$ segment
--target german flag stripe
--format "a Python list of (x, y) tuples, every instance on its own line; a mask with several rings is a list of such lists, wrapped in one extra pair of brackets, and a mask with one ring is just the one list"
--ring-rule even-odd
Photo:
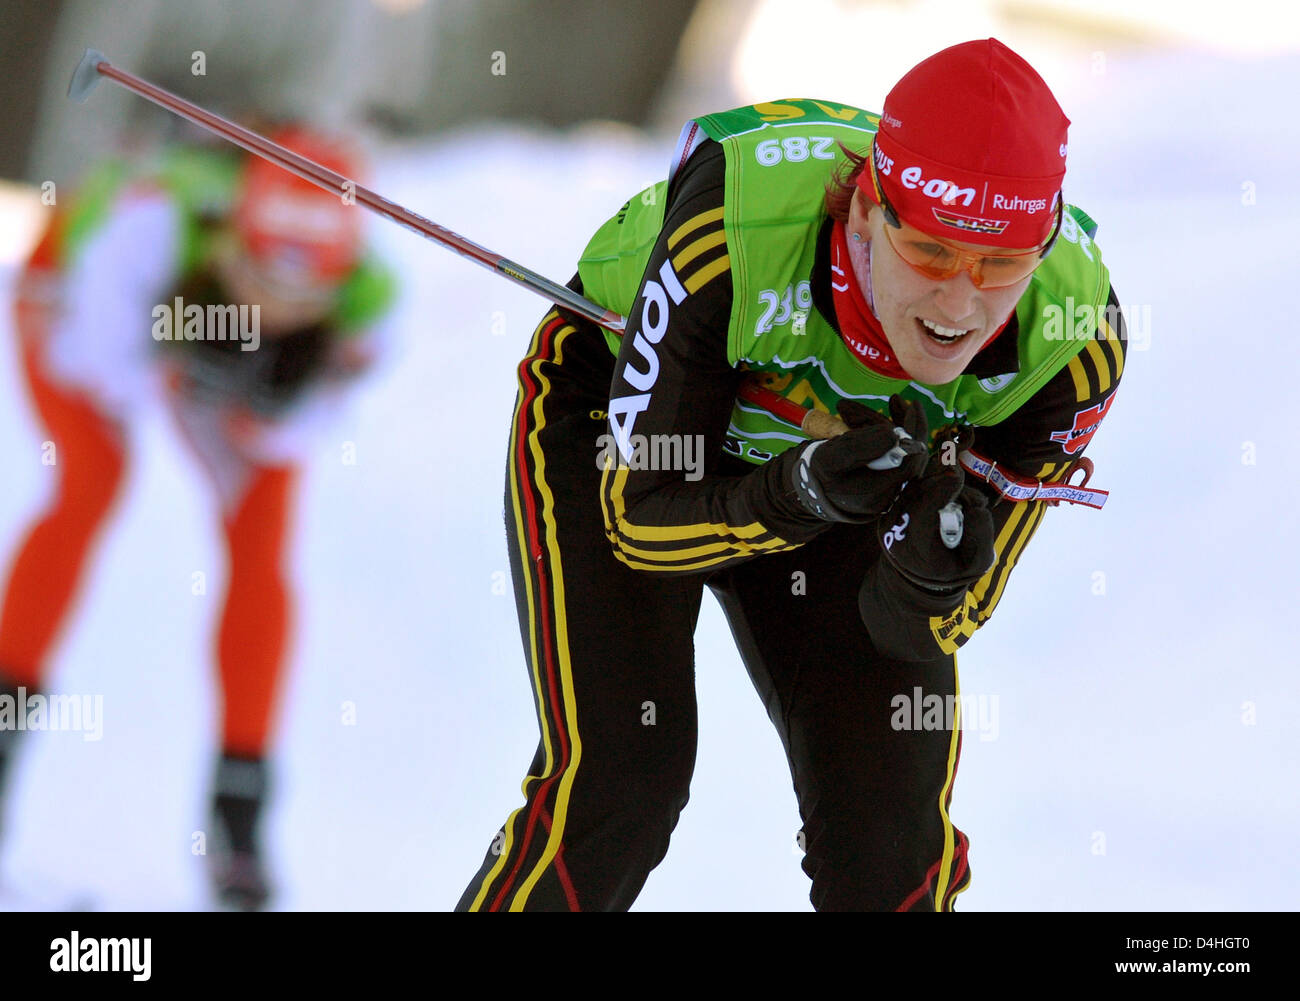
[(667, 246), (670, 252), (685, 238), (699, 229), (712, 223), (721, 223), (723, 218), (723, 207), (719, 206), (698, 214), (679, 226), (668, 238)]
[[(663, 561), (647, 562), (629, 557), (620, 550), (616, 550), (615, 555), (622, 563), (634, 569), (662, 572), (692, 572), (723, 564), (731, 560), (751, 554), (740, 552), (732, 552), (723, 554), (710, 559), (699, 559), (687, 562)], [(763, 551), (770, 553), (784, 552), (796, 548), (792, 543)]]
[(1101, 325), (1104, 331), (1107, 346), (1110, 350), (1112, 357), (1112, 369), (1114, 380), (1118, 381), (1123, 372), (1128, 342), (1127, 323), (1112, 286), (1108, 294), (1108, 308), (1101, 320)]
[[(697, 523), (691, 526), (674, 526), (638, 525), (623, 521), (619, 526), (621, 536), (634, 541), (651, 544), (658, 543), (677, 544), (694, 539), (716, 538), (717, 534), (724, 532), (743, 542), (757, 544), (776, 537), (764, 526), (757, 522), (740, 526), (731, 526), (720, 523)], [(617, 488), (621, 499), (624, 485), (620, 483)]]
[(936, 880), (934, 896), (937, 910), (945, 911), (954, 873), (954, 863), (957, 858), (957, 841), (956, 830), (950, 819), (948, 812), (959, 759), (962, 726), (961, 713), (960, 687), (955, 655), (953, 659), (954, 701), (954, 719), (950, 738), (945, 781), (940, 794), (938, 805), (943, 827), (944, 841), (940, 867)]
[(1092, 394), (1086, 370), (1080, 355), (1077, 355), (1068, 362), (1067, 368), (1073, 381), (1076, 395), (1076, 401), (1083, 402), (1091, 398)]
[[(993, 613), (1020, 554), (1036, 530), (1046, 511), (1047, 505), (1043, 502), (1023, 502), (1017, 504), (998, 535), (995, 546), (998, 557), (994, 565), (972, 590), (977, 603), (976, 618), (979, 625), (983, 624)], [(1048, 483), (1057, 481), (1068, 471), (1068, 464), (1044, 463), (1034, 477)]]
[[(518, 365), (519, 401), (512, 423), (510, 475), (515, 520), (529, 614), (529, 656), (540, 715), (545, 763), (542, 775), (527, 777), (523, 786), (530, 805), (515, 810), (507, 822), (503, 852), (478, 889), (470, 910), (522, 909), (538, 879), (552, 864), (571, 910), (580, 909), (577, 895), (562, 860), (562, 840), (569, 793), (581, 755), (581, 744), (576, 726), (571, 666), (568, 659), (563, 579), (554, 515), (555, 501), (545, 477), (545, 461), (538, 438), (546, 423), (545, 406), (549, 385), (542, 366), (562, 359), (564, 340), (576, 330), (552, 310), (539, 326), (527, 357)], [(535, 854), (536, 858), (525, 875), (525, 860)], [(535, 836), (541, 849), (532, 853)], [(538, 824), (547, 832), (543, 843)], [(554, 795), (553, 811), (546, 806)]]
[(1022, 506), (1032, 508), (1020, 532), (1016, 534), (1009, 550), (999, 559), (997, 568), (998, 572), (996, 586), (992, 588), (986, 599), (981, 601), (977, 614), (979, 623), (982, 624), (989, 619), (998, 604), (1006, 584), (1025, 546), (1034, 535), (1046, 512), (1046, 504), (1042, 502), (1032, 502)]
[(615, 540), (619, 550), (627, 555), (652, 560), (668, 557), (675, 561), (685, 560), (689, 561), (705, 557), (732, 554), (739, 552), (756, 552), (776, 551), (784, 545), (783, 540), (774, 537), (771, 541), (766, 543), (741, 545), (722, 540), (700, 545), (674, 549), (646, 549), (631, 545), (621, 535), (617, 535)]
[(925, 878), (898, 906), (897, 911), (910, 911), (932, 886), (936, 911), (951, 911), (953, 898), (967, 887), (969, 880), (966, 857), (968, 845), (966, 837), (953, 826), (949, 814), (953, 785), (955, 781), (960, 754), (962, 728), (961, 723), (960, 685), (955, 656), (952, 667), (954, 673), (955, 715), (949, 745), (945, 778), (936, 803), (942, 823), (943, 841), (940, 857), (927, 871)]
[[(1030, 500), (1013, 506), (993, 545), (998, 559), (971, 589), (971, 597), (975, 599), (975, 628), (985, 623), (992, 614), (1024, 545), (1032, 535), (1047, 508), (1047, 504)], [(1043, 463), (1036, 475), (1037, 480), (1051, 483), (1058, 470), (1065, 474), (1066, 466), (1059, 463)]]
[(714, 231), (695, 240), (688, 245), (678, 254), (671, 258), (674, 271), (681, 275), (686, 266), (707, 251), (725, 244), (725, 230), (719, 226)]
[[(532, 509), (531, 495), (520, 505), (520, 480), (527, 477), (528, 469), (523, 446), (525, 439), (521, 426), (527, 412), (527, 405), (536, 393), (536, 383), (528, 377), (526, 365), (540, 355), (562, 324), (557, 313), (552, 310), (543, 320), (536, 332), (528, 354), (518, 369), (520, 403), (512, 419), (511, 449), (509, 467), (513, 504), (527, 604), (529, 608), (529, 659), (539, 706), (544, 707), (540, 715), (542, 737), (546, 764), (541, 776), (528, 776), (524, 783), (525, 796), (553, 770), (555, 758), (553, 731), (541, 680), (543, 663), (546, 659), (545, 646), (539, 646), (538, 633), (536, 561), (530, 557), (535, 547), (530, 535), (534, 520), (525, 516), (525, 506)], [(496, 863), (480, 887), (469, 910), (475, 911), (483, 909), (486, 897), (509, 862), (514, 858), (515, 866), (510, 875), (511, 880), (517, 875), (518, 861), (519, 824), (523, 808), (512, 813), (505, 826), (505, 843)], [(499, 909), (505, 887), (496, 887), (500, 891), (490, 904), (490, 909)], [(529, 817), (529, 838), (534, 817)]]
[(729, 271), (730, 267), (730, 255), (725, 255), (700, 268), (689, 276), (682, 279), (684, 286), (689, 294), (693, 294), (697, 292), (713, 279)]
[(625, 466), (618, 466), (611, 471), (608, 467), (602, 477), (602, 495), (613, 504), (614, 518), (610, 518), (607, 510), (607, 526), (612, 520), (618, 524), (620, 535), (639, 542), (660, 542), (677, 543), (707, 538), (714, 538), (723, 533), (745, 542), (753, 540), (762, 541), (764, 536), (775, 538), (765, 526), (758, 522), (737, 526), (716, 522), (698, 523), (686, 526), (634, 525), (625, 520), (624, 490), (630, 469)]
[(978, 604), (982, 606), (986, 595), (996, 579), (1004, 568), (1004, 560), (1013, 539), (1027, 510), (1035, 501), (1015, 504), (993, 543), (997, 557), (994, 564), (972, 588), (972, 594)]
[(1093, 400), (1105, 394), (1118, 380), (1123, 371), (1126, 346), (1123, 320), (1112, 293), (1111, 302), (1114, 307), (1110, 314), (1118, 318), (1120, 331), (1111, 326), (1105, 314), (1100, 315), (1094, 336), (1075, 357), (1071, 359), (1067, 366), (1076, 390), (1076, 400), (1081, 403)]
[(971, 880), (968, 860), (969, 842), (964, 833), (958, 832), (951, 886), (943, 903), (942, 910), (949, 912), (954, 911), (956, 897), (970, 888)]
[[(627, 466), (614, 467), (611, 460), (602, 474), (601, 498), (607, 536), (614, 547), (617, 558), (633, 568), (666, 571), (690, 571), (707, 568), (735, 558), (796, 548), (756, 522), (741, 527), (711, 522), (679, 526), (640, 526), (627, 522), (624, 490), (629, 471)], [(648, 543), (656, 548), (648, 548), (642, 543)]]
[(1068, 471), (1069, 463), (1048, 462), (1043, 464), (1038, 471), (1036, 478), (1044, 482), (1051, 483), (1055, 483), (1060, 481)]
[(1105, 393), (1110, 387), (1112, 379), (1112, 370), (1111, 361), (1104, 350), (1100, 341), (1093, 339), (1086, 344), (1084, 352), (1088, 357), (1092, 364), (1098, 380), (1099, 393)]
[[(718, 208), (698, 214), (674, 231), (668, 242), (672, 268), (689, 294), (697, 292), (712, 280), (727, 271), (731, 265), (727, 251), (725, 230), (722, 220), (722, 210)], [(680, 244), (680, 250), (672, 252)]]
[(1123, 372), (1125, 360), (1125, 351), (1124, 342), (1119, 333), (1103, 318), (1102, 325), (1106, 334), (1105, 344), (1111, 355), (1110, 365), (1114, 380), (1118, 381)]
[[(498, 894), (497, 901), (503, 901), (528, 850), (528, 842), (540, 818), (549, 832), (540, 857), (510, 902), (510, 910), (522, 910), (538, 880), (560, 855), (570, 793), (581, 757), (581, 741), (578, 732), (572, 670), (568, 649), (564, 580), (555, 520), (555, 501), (545, 476), (545, 458), (538, 438), (546, 425), (545, 404), (550, 387), (543, 368), (549, 362), (562, 366), (564, 340), (576, 331), (572, 325), (563, 325), (554, 334), (553, 360), (544, 339), (542, 349), (534, 360), (520, 364), (521, 386), (530, 369), (534, 382), (522, 407), (532, 406), (533, 429), (527, 435), (526, 448), (534, 463), (533, 481), (541, 502), (541, 522), (545, 527), (545, 553), (540, 540), (542, 530), (532, 491), (524, 491), (533, 560), (539, 579), (540, 604), (537, 609), (545, 630), (547, 700), (560, 742), (560, 758), (539, 787), (514, 870)], [(566, 870), (561, 864), (555, 869), (570, 909), (579, 910), (579, 903)], [(547, 816), (545, 804), (558, 778), (553, 815)], [(521, 435), (517, 442), (520, 468), (523, 469), (525, 440)], [(555, 584), (547, 587), (546, 572), (549, 566)], [(552, 603), (554, 636), (550, 634)]]
[[(948, 912), (953, 910), (956, 896), (968, 889), (970, 882), (970, 876), (968, 858), (969, 842), (966, 836), (954, 828), (955, 837), (950, 877), (947, 890), (938, 904), (937, 910)], [(962, 731), (957, 733), (957, 748), (956, 755), (952, 762), (952, 774), (949, 782), (945, 805), (947, 811), (951, 809), (952, 790), (955, 783), (960, 757), (962, 738)]]

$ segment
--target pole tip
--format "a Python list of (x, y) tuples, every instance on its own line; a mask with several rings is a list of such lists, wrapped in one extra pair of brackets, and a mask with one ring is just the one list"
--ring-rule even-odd
[(95, 87), (99, 80), (98, 68), (100, 63), (108, 63), (107, 58), (97, 50), (88, 48), (74, 71), (68, 87), (67, 97), (82, 104), (89, 94)]

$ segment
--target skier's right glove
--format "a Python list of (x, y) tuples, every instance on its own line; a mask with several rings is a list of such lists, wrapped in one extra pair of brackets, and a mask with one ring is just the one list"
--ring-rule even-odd
[(829, 522), (867, 523), (889, 508), (906, 481), (922, 474), (928, 457), (928, 424), (921, 405), (894, 395), (889, 400), (890, 418), (878, 413), (856, 401), (842, 399), (836, 409), (850, 430), (834, 438), (804, 444), (790, 471), (795, 493), (802, 506), (816, 517)]

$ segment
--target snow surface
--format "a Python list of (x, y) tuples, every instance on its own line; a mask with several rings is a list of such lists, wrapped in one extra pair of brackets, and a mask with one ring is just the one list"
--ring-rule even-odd
[[(967, 732), (951, 815), (971, 840), (972, 885), (960, 909), (1293, 909), (1300, 878), (1286, 835), (1298, 822), (1294, 720), (1300, 715), (1294, 635), (1300, 525), (1290, 505), (1296, 491), (1293, 386), (1300, 362), (1294, 270), (1300, 210), (1293, 180), (1300, 127), (1288, 106), (1300, 80), (1295, 59), (1249, 62), (1176, 56), (1113, 64), (1089, 101), (1073, 104), (1069, 196), (1101, 222), (1099, 241), (1129, 314), (1149, 306), (1148, 343), (1134, 339), (1119, 396), (1089, 452), (1111, 500), (1103, 513), (1072, 507), (1049, 512), (990, 622), (959, 655), (964, 693), (998, 700), (997, 736)], [(299, 627), (277, 751), (278, 791), (266, 822), (284, 909), (448, 909), (454, 903), (513, 808), (538, 736), (508, 581), (502, 514), (503, 466), (516, 363), (545, 307), (536, 297), (396, 227), (376, 221), (372, 237), (404, 275), (397, 350), (322, 444), (305, 481), (295, 555)], [(214, 730), (210, 637), (221, 589), (214, 503), (163, 412), (150, 405), (136, 429), (130, 478), (49, 679), (59, 691), (104, 695), (104, 740), (50, 732), (29, 741), (7, 806), (8, 838), (0, 850), (9, 906), (189, 909), (207, 906), (200, 861), (190, 854), (191, 834), (202, 825)], [(564, 136), (496, 127), (384, 153), (372, 185), (391, 198), (558, 281), (566, 281), (590, 232), (628, 196), (663, 175), (672, 144), (597, 129)], [(792, 837), (800, 825), (785, 759), (714, 602), (706, 599), (696, 643), (700, 736), (693, 790), (666, 859), (651, 875), (635, 908), (808, 910), (808, 887)], [(0, 351), (0, 554), (7, 554), (45, 496), (47, 469), (10, 348)], [(207, 596), (190, 593), (193, 572), (209, 574)], [(0, 313), (0, 343), (11, 345), (8, 309)]]

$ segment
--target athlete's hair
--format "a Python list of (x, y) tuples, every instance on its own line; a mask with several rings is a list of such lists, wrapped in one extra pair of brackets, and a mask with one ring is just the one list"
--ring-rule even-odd
[(827, 213), (834, 220), (844, 224), (848, 222), (852, 200), (858, 188), (856, 182), (868, 162), (868, 155), (864, 153), (857, 153), (840, 143), (840, 148), (847, 158), (846, 162), (840, 165), (827, 184), (824, 202)]

